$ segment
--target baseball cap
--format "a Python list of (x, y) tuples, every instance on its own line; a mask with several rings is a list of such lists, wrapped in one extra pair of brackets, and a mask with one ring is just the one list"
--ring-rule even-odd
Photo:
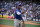
[(19, 6), (22, 6), (22, 4), (17, 4), (17, 8)]

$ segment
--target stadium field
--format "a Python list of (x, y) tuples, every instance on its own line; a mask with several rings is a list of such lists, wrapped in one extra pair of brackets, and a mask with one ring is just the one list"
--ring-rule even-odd
[[(4, 26), (9, 27), (14, 27), (14, 19), (7, 19), (9, 18), (5, 19), (7, 18), (3, 18), (1, 19), (0, 20), (0, 26), (2, 27), (6, 27)], [(26, 21), (25, 23), (25, 27), (40, 27), (40, 22), (30, 21)]]

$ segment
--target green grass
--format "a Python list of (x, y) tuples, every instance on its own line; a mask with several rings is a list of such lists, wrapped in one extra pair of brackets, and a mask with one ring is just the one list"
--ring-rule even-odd
[(12, 26), (14, 26), (14, 20), (6, 20), (0, 19), (0, 24)]
[(40, 27), (40, 25), (38, 25), (26, 24), (26, 27)]
[[(14, 26), (14, 20), (6, 20), (0, 19), (0, 24), (12, 26)], [(25, 27), (40, 27), (40, 25), (35, 25), (29, 24), (25, 24)]]

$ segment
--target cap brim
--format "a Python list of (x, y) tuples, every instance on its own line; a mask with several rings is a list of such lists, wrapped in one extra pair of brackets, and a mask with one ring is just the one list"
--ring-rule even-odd
[(23, 6), (21, 4), (18, 6)]

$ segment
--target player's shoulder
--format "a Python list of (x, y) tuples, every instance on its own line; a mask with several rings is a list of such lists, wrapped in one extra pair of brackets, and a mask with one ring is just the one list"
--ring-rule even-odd
[(18, 9), (15, 10), (18, 11)]

